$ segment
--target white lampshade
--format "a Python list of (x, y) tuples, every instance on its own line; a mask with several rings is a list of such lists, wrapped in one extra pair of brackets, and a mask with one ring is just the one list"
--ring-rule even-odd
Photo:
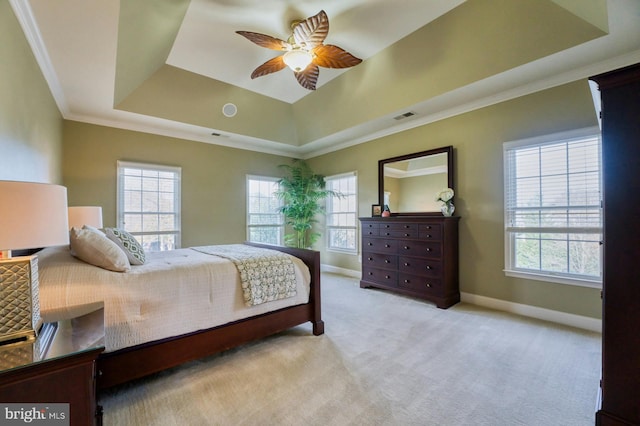
[(283, 60), (287, 66), (296, 72), (302, 71), (311, 63), (312, 59), (311, 53), (303, 49), (295, 49), (285, 53), (283, 56)]
[(9, 181), (0, 181), (0, 250), (8, 250), (29, 249), (68, 244), (69, 240), (67, 209), (67, 188), (57, 185), (40, 183)]
[(74, 206), (68, 208), (68, 228), (70, 229), (74, 227), (81, 228), (85, 225), (88, 225), (97, 228), (102, 228), (103, 224), (102, 219), (102, 206)]

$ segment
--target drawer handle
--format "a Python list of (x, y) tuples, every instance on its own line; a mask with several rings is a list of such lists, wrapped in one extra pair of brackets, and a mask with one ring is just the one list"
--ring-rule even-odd
[(426, 248), (426, 251), (429, 252), (432, 250), (430, 248)]
[(387, 259), (386, 258), (384, 262), (388, 264), (389, 263), (391, 262)]
[(405, 246), (403, 247), (405, 250), (409, 250), (409, 246)]
[(385, 244), (385, 248), (390, 248), (390, 245), (389, 244)]
[(426, 228), (427, 229), (431, 229), (431, 226), (427, 225)]
[(409, 229), (411, 227), (408, 225), (404, 225), (405, 230), (406, 229)]
[(374, 244), (372, 242), (368, 242), (368, 246), (372, 246)]
[(372, 257), (368, 257), (368, 260), (371, 261), (374, 259)]
[(404, 266), (409, 266), (410, 264), (406, 262), (405, 261)]
[(405, 233), (404, 235), (405, 237), (409, 237), (411, 235), (409, 233)]
[(368, 272), (368, 275), (372, 276), (374, 274), (372, 272)]
[(387, 275), (385, 277), (386, 279), (390, 279), (391, 277)]
[(406, 284), (410, 283), (410, 280), (406, 279), (405, 278), (404, 283), (408, 283)]
[(427, 233), (426, 238), (431, 238), (432, 237), (429, 233), (428, 235)]
[(429, 282), (428, 284), (427, 282), (426, 287), (431, 288), (431, 284)]
[(431, 268), (428, 264), (426, 267), (427, 270), (431, 270)]
[(386, 232), (385, 235), (388, 236), (391, 234), (388, 232)]

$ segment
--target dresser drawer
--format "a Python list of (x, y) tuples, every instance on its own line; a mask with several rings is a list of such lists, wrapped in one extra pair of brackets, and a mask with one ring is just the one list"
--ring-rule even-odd
[(401, 241), (398, 246), (398, 254), (400, 255), (413, 256), (425, 258), (440, 259), (442, 252), (442, 247), (440, 242), (411, 241)]
[(376, 253), (363, 253), (362, 260), (363, 267), (369, 267), (396, 270), (398, 266), (397, 261), (397, 256), (388, 254)]
[(442, 241), (442, 225), (437, 223), (430, 223), (428, 224), (422, 224), (418, 225), (418, 234), (420, 239), (423, 239), (437, 241)]
[(364, 223), (362, 226), (362, 235), (365, 236), (378, 236), (379, 234), (379, 224), (377, 223)]
[(394, 238), (418, 238), (418, 224), (402, 223), (390, 223), (388, 224), (380, 224), (379, 235), (382, 236), (386, 236)]
[(369, 267), (363, 266), (362, 280), (383, 285), (386, 286), (397, 287), (397, 280), (398, 274), (396, 271), (392, 271)]
[(418, 276), (404, 273), (399, 273), (398, 287), (411, 291), (427, 295), (440, 296), (442, 295), (442, 284), (441, 280), (422, 276)]
[(441, 278), (442, 272), (442, 266), (440, 261), (436, 259), (431, 259), (413, 258), (400, 256), (398, 260), (398, 268), (401, 273), (437, 278)]
[(362, 247), (363, 255), (370, 252), (383, 253), (396, 254), (398, 245), (398, 241), (394, 240), (389, 240), (381, 238), (371, 238), (363, 237)]

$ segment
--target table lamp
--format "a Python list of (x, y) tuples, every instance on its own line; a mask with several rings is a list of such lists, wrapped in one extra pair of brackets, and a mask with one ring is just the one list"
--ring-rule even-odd
[(65, 187), (51, 184), (10, 181), (0, 181), (0, 251), (0, 321), (0, 345), (34, 339), (42, 323), (39, 304), (37, 255), (13, 257), (11, 250), (37, 249), (50, 246), (69, 244), (67, 204), (67, 192)]
[(73, 206), (68, 208), (68, 226), (69, 230), (74, 227), (80, 230), (85, 224), (99, 229), (103, 227), (102, 216), (102, 206)]

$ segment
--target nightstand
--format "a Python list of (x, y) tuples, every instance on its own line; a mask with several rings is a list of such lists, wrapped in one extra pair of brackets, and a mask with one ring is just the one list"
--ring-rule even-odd
[[(73, 307), (73, 318), (45, 324), (36, 339), (30, 342), (21, 342), (0, 347), (0, 404), (19, 403), (26, 410), (46, 409), (42, 404), (70, 404), (68, 413), (51, 412), (46, 414), (69, 416), (71, 426), (101, 425), (102, 421), (102, 409), (97, 406), (96, 389), (96, 360), (100, 353), (104, 351), (104, 311), (101, 305), (94, 305), (89, 306)], [(0, 424), (6, 413), (4, 408), (0, 414)]]

